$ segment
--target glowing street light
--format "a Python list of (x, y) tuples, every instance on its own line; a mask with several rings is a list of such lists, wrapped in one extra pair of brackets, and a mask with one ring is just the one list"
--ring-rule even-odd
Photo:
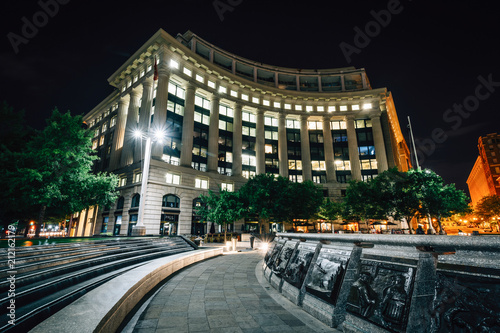
[(162, 143), (162, 142), (166, 135), (165, 131), (160, 130), (156, 130), (145, 134), (139, 130), (135, 130), (133, 134), (138, 139), (146, 139), (144, 161), (144, 167), (142, 173), (142, 180), (140, 198), (139, 208), (138, 213), (138, 219), (137, 224), (133, 227), (132, 232), (132, 236), (141, 236), (145, 235), (146, 231), (143, 220), (144, 216), (145, 204), (145, 198), (147, 191), (149, 173), (151, 156), (151, 150), (152, 142), (157, 142)]

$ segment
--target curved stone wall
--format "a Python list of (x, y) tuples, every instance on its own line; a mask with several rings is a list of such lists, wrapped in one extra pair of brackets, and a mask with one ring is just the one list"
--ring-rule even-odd
[(346, 332), (496, 332), (500, 329), (498, 313), (500, 307), (500, 264), (497, 258), (500, 247), (500, 236), (469, 237), (433, 236), (295, 234), (280, 233), (264, 258), (264, 275), (274, 287), (286, 297), (312, 315), (333, 327), (341, 328)]

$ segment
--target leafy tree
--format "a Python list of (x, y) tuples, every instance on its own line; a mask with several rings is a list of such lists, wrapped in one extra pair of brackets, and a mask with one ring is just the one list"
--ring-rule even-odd
[(422, 170), (412, 170), (408, 172), (410, 183), (409, 190), (416, 194), (420, 204), (419, 213), (428, 218), (430, 227), (433, 229), (431, 217), (436, 217), (438, 222), (439, 232), (444, 233), (441, 223), (441, 218), (450, 216), (456, 213), (466, 212), (468, 208), (467, 202), (469, 198), (461, 191), (456, 189), (454, 184), (445, 185), (443, 179), (433, 171), (428, 169)]
[(245, 216), (246, 210), (243, 203), (240, 199), (238, 192), (229, 192), (225, 190), (222, 191), (218, 194), (209, 190), (208, 195), (201, 194), (200, 197), (202, 204), (197, 210), (197, 214), (201, 216), (204, 219), (223, 226), (224, 230), (224, 240), (226, 240), (227, 225)]
[(420, 207), (420, 202), (418, 198), (417, 193), (413, 188), (409, 174), (405, 172), (399, 172), (396, 168), (392, 168), (378, 175), (370, 184), (377, 204), (377, 209), (380, 210), (378, 214), (384, 214), (398, 220), (405, 218), (409, 226), (409, 232), (412, 233), (411, 222)]
[(287, 216), (283, 216), (283, 220), (288, 221), (295, 219), (308, 219), (317, 213), (324, 200), (323, 193), (320, 187), (311, 181), (307, 181), (299, 183), (288, 181), (287, 192), (283, 194), (289, 202), (284, 204), (289, 208)]
[(118, 183), (118, 176), (100, 173), (92, 174), (92, 163), (98, 158), (91, 147), (92, 133), (82, 127), (82, 116), (72, 117), (69, 112), (63, 115), (56, 108), (47, 122), (45, 129), (36, 133), (27, 144), (25, 150), (17, 154), (17, 169), (8, 171), (11, 185), (22, 193), (21, 200), (28, 206), (39, 208), (38, 221), (36, 234), (39, 234), (47, 209), (52, 209), (63, 215), (79, 211), (95, 205), (108, 206), (118, 198), (115, 189)]
[(444, 235), (444, 229), (442, 228), (441, 219), (443, 218), (450, 217), (455, 214), (464, 213), (470, 211), (468, 203), (468, 198), (463, 191), (459, 190), (455, 188), (455, 184), (449, 184), (442, 187), (436, 191), (434, 197), (429, 199), (430, 203), (430, 208), (432, 216), (436, 216), (439, 228), (439, 233)]
[(344, 212), (343, 216), (349, 219), (353, 219), (357, 221), (364, 220), (368, 229), (368, 218), (372, 218), (375, 213), (379, 211), (376, 207), (377, 204), (370, 186), (370, 182), (357, 181), (353, 180), (349, 184), (348, 188), (346, 190), (346, 195), (343, 199), (344, 207)]
[(339, 202), (325, 198), (322, 204), (319, 208), (319, 212), (317, 214), (320, 218), (331, 221), (341, 218), (344, 211), (344, 207), (342, 202)]
[(483, 218), (487, 220), (491, 220), (496, 217), (493, 224), (499, 224), (497, 219), (500, 215), (500, 196), (496, 195), (489, 195), (491, 196), (486, 196), (481, 199), (478, 203), (475, 208), (475, 212), (478, 216)]
[(271, 218), (276, 220), (289, 222), (295, 218), (308, 219), (316, 213), (323, 200), (323, 195), (320, 187), (310, 181), (306, 181), (302, 183), (295, 183), (281, 176), (276, 177), (272, 174), (260, 174), (253, 177), (239, 190), (241, 198), (245, 203), (249, 214), (257, 216), (259, 221), (259, 233), (263, 228), (268, 231), (268, 223)]
[(259, 174), (249, 179), (239, 190), (240, 196), (247, 208), (249, 214), (257, 216), (259, 223), (259, 234), (264, 229), (269, 231), (269, 220), (274, 217), (276, 219), (286, 216), (288, 216), (287, 211), (291, 208), (286, 206), (288, 199), (289, 192), (287, 190), (289, 184), (287, 179), (280, 177), (276, 177), (272, 174)]

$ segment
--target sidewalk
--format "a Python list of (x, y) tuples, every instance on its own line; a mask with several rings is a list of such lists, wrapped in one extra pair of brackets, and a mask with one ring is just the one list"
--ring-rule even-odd
[[(320, 322), (286, 299), (269, 285), (262, 275), (262, 260), (265, 253), (261, 250), (253, 250), (249, 248), (249, 242), (239, 242), (237, 251), (226, 252), (221, 256), (191, 266), (181, 271), (163, 285), (143, 306), (123, 331), (129, 333), (158, 332), (173, 332), (177, 333), (190, 332), (246, 332), (250, 333), (265, 332), (340, 332)], [(209, 245), (220, 246), (220, 244)]]

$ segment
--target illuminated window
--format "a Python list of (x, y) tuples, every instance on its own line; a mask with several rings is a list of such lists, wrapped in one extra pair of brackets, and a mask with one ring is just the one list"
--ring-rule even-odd
[(270, 106), (270, 101), (268, 100), (263, 100), (263, 102), (262, 102), (264, 106)]
[(179, 63), (176, 61), (172, 59), (170, 61), (170, 67), (173, 68), (178, 69), (179, 67)]
[(222, 86), (219, 86), (219, 92), (221, 93), (225, 93), (223, 94), (227, 93), (227, 88)]
[(256, 166), (256, 157), (251, 155), (242, 154), (242, 165), (255, 166)]
[(363, 108), (364, 110), (369, 109), (373, 108), (372, 107), (372, 103), (365, 103), (364, 105), (363, 103)]
[(256, 118), (254, 114), (253, 113), (245, 112), (243, 110), (242, 115), (242, 120), (245, 121), (253, 123), (256, 123)]
[(266, 144), (265, 147), (265, 153), (268, 154), (272, 154), (273, 152), (273, 148), (271, 144)]
[(317, 106), (317, 111), (320, 112), (324, 112), (324, 106)]
[(290, 110), (291, 110), (291, 104), (286, 104), (285, 102), (284, 107), (285, 109)]
[(215, 82), (209, 80), (207, 83), (209, 87), (215, 89)]
[(346, 105), (342, 105), (341, 107), (340, 105), (340, 111), (347, 111), (348, 109)]
[(177, 84), (172, 81), (170, 81), (168, 87), (168, 93), (176, 96), (182, 99), (186, 98), (185, 97), (185, 90), (182, 88)]
[(302, 105), (295, 105), (295, 110), (300, 111), (302, 110)]
[(140, 182), (141, 182), (142, 178), (142, 172), (138, 171), (140, 172), (136, 172), (134, 175), (134, 181), (135, 183)]
[(126, 185), (127, 178), (125, 177), (127, 176), (122, 176), (121, 178), (120, 176), (119, 182), (119, 186), (121, 187)]
[(259, 98), (255, 97), (252, 97), (252, 102), (258, 104), (259, 104), (260, 101)]
[(180, 175), (173, 173), (167, 173), (166, 176), (166, 183), (175, 185), (179, 185), (180, 183)]
[(97, 146), (98, 140), (93, 140), (92, 145), (92, 149), (96, 149), (98, 145)]
[(351, 106), (352, 110), (357, 111), (355, 110), (360, 110), (360, 109), (359, 105), (355, 104)]
[(336, 111), (336, 110), (335, 106), (328, 106), (328, 112), (332, 112)]
[(233, 109), (228, 106), (221, 104), (220, 103), (219, 110), (219, 114), (227, 116), (232, 118), (234, 116), (234, 112)]
[(204, 189), (208, 189), (208, 180), (206, 179), (196, 178), (195, 181), (195, 187), (198, 188)]
[(186, 75), (191, 77), (192, 75), (192, 71), (189, 69), (185, 67), (183, 69), (183, 73), (186, 74)]
[(281, 103), (279, 102), (274, 102), (273, 104), (274, 108), (280, 108), (281, 107)]
[(197, 73), (195, 77), (196, 81), (198, 81), (202, 83), (204, 82), (204, 80), (203, 76), (202, 76), (198, 74)]
[(248, 101), (249, 100), (249, 96), (246, 94), (241, 94), (241, 99), (244, 99), (242, 100)]
[(308, 106), (310, 105), (306, 106), (306, 112), (310, 112), (313, 111), (313, 106)]
[(99, 146), (102, 146), (104, 143), (105, 136), (103, 135), (101, 135), (99, 142)]
[(196, 105), (203, 108), (207, 110), (210, 110), (211, 103), (210, 100), (209, 100), (204, 97), (199, 95), (195, 95), (195, 105)]
[(238, 95), (237, 91), (231, 90), (230, 93), (231, 96), (234, 97), (238, 97)]
[(221, 183), (221, 190), (224, 190), (229, 192), (233, 192), (234, 190), (234, 185), (231, 183)]

